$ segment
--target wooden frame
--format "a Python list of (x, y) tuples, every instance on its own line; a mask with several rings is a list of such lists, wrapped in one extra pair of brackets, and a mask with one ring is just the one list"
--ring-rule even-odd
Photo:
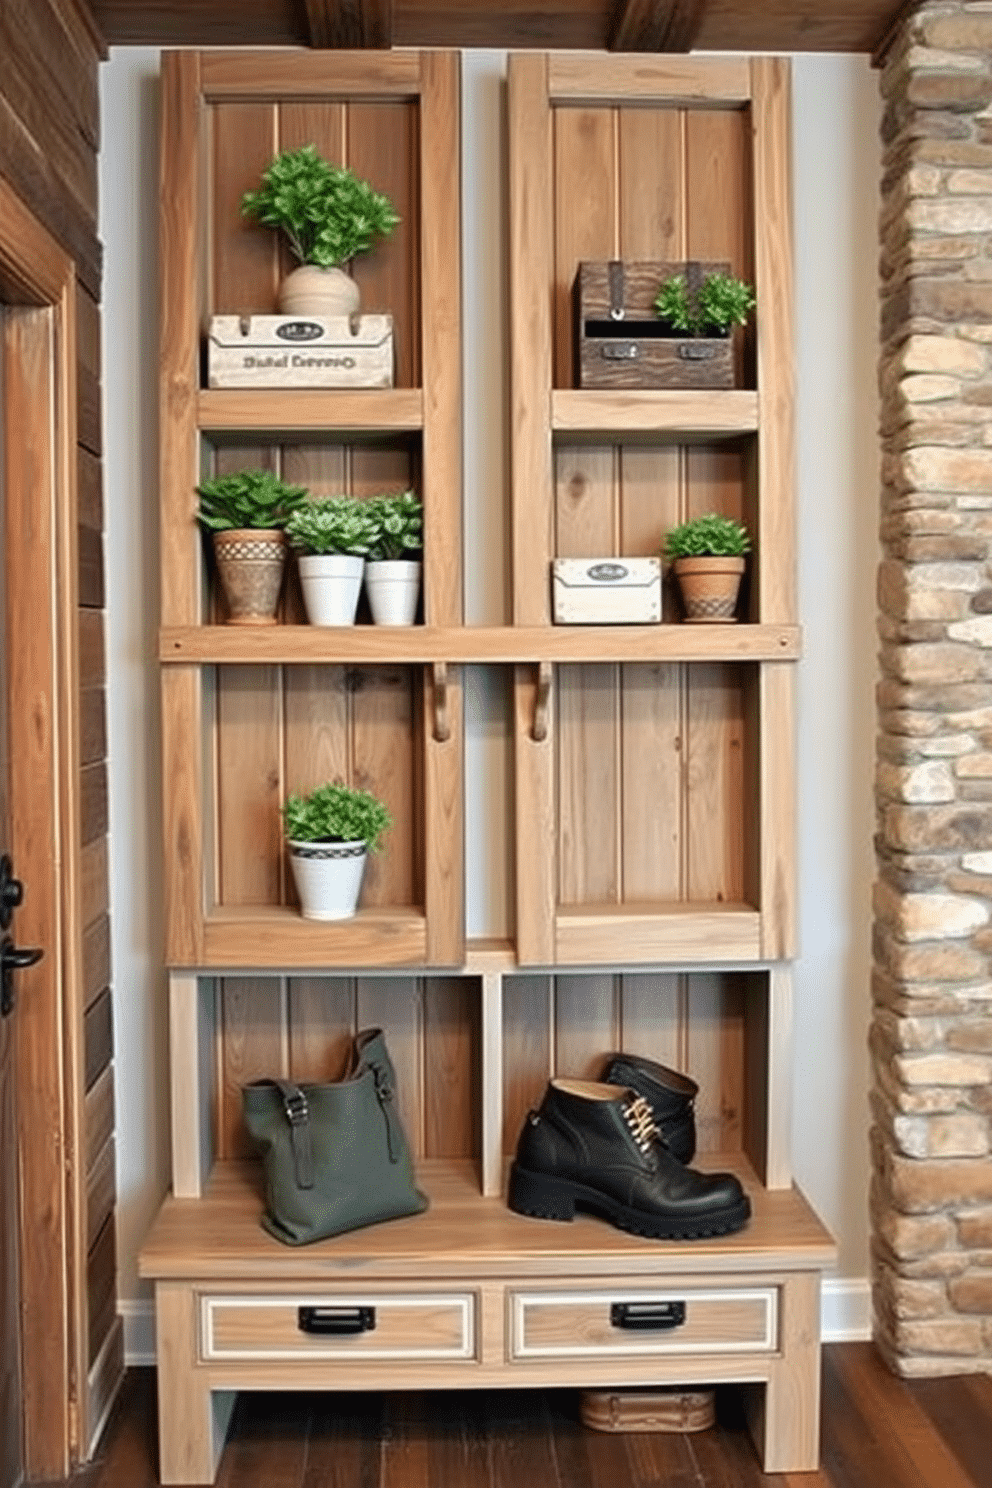
[[(31, 1324), (22, 1334), (25, 1405), (25, 1467), (30, 1478), (62, 1477), (89, 1440), (87, 1376), (85, 1165), (77, 1159), (84, 1150), (81, 933), (78, 721), (79, 713), (76, 474), (76, 283), (73, 262), (0, 179), (0, 288), (10, 306), (4, 339), (5, 387), (4, 419), (19, 435), (5, 439), (8, 555), (13, 557), (8, 596), (13, 853), (17, 871), (30, 887), (16, 922), (21, 943), (45, 946), (46, 955), (35, 968), (19, 973), (16, 1057), (20, 1077), (21, 1263), (22, 1314)], [(53, 628), (37, 624), (38, 613), (53, 615)]]
[[(263, 440), (304, 479), (308, 449), (315, 469), (343, 467), (356, 440), (373, 471), (383, 466), (383, 438), (419, 441), (419, 468), (425, 512), (424, 607), (428, 625), (450, 635), (461, 621), (460, 259), (450, 249), (460, 241), (459, 198), (444, 186), (458, 170), (460, 101), (457, 58), (452, 54), (172, 53), (163, 58), (161, 483), (163, 657), (175, 628), (190, 642), (182, 665), (163, 672), (163, 753), (165, 800), (167, 961), (177, 967), (249, 965), (271, 958), (288, 966), (388, 963), (459, 964), (464, 955), (461, 792), (463, 732), (459, 669), (448, 669), (445, 696), (447, 730), (433, 726), (440, 666), (458, 659), (441, 648), (409, 659), (433, 663), (415, 674), (414, 733), (420, 755), (411, 789), (422, 820), (412, 825), (421, 886), (412, 900), (359, 915), (353, 923), (322, 929), (268, 902), (214, 903), (208, 755), (189, 748), (189, 739), (210, 738), (224, 709), (225, 673), (210, 694), (204, 662), (228, 660), (255, 668), (244, 684), (272, 690), (287, 698), (296, 681), (264, 661), (254, 635), (201, 628), (208, 613), (194, 513), (202, 436), (215, 443), (220, 459), (230, 440)], [(416, 109), (409, 145), (411, 264), (385, 267), (395, 286), (412, 273), (400, 385), (390, 391), (224, 394), (200, 389), (198, 346), (216, 292), (203, 247), (243, 266), (243, 293), (267, 281), (268, 270), (250, 265), (275, 237), (247, 246), (232, 227), (196, 234), (214, 174), (221, 171), (226, 137), (214, 108), (232, 108), (266, 152), (264, 113), (278, 108), (287, 99), (286, 131), (328, 124), (333, 109)], [(336, 659), (346, 665), (404, 661), (405, 640), (341, 636)], [(300, 650), (286, 649), (280, 663), (330, 661), (325, 632), (306, 627)], [(207, 658), (202, 641), (211, 632), (223, 637), (218, 656)]]

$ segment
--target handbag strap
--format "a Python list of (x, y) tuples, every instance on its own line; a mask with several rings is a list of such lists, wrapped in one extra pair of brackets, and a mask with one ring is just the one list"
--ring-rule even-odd
[(363, 1053), (357, 1074), (369, 1069), (373, 1074), (375, 1093), (385, 1120), (387, 1140), (387, 1150), (390, 1163), (398, 1163), (403, 1146), (404, 1138), (395, 1102), (395, 1092), (388, 1063), (377, 1059), (374, 1053), (370, 1056)]
[(293, 1156), (296, 1187), (305, 1190), (314, 1187), (314, 1168), (309, 1107), (305, 1094), (300, 1087), (291, 1082), (273, 1078), (273, 1083), (279, 1090), (282, 1097), (285, 1114), (290, 1128), (290, 1137)]

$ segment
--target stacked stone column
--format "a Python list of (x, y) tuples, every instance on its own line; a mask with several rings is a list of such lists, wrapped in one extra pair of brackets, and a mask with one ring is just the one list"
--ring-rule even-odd
[(992, 1368), (992, 0), (926, 0), (904, 27), (882, 70), (884, 148), (881, 217), (882, 562), (879, 574), (880, 681), (878, 690), (877, 851), (873, 988), (873, 1280), (876, 1340), (895, 1369), (910, 1376)]

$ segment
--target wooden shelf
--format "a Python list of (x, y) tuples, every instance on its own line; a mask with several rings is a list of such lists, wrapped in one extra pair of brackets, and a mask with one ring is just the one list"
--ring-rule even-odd
[(566, 906), (559, 907), (555, 925), (555, 957), (557, 964), (641, 964), (666, 961), (728, 963), (753, 961), (761, 958), (762, 916), (757, 909), (743, 903), (701, 903), (586, 905), (573, 910)]
[(755, 433), (759, 427), (759, 401), (757, 392), (744, 390), (713, 391), (701, 390), (670, 391), (622, 390), (558, 390), (551, 392), (551, 426), (554, 437), (560, 441), (580, 442), (584, 439), (617, 442), (686, 443), (723, 441)]
[(513, 1214), (501, 1197), (482, 1198), (473, 1163), (436, 1159), (418, 1165), (418, 1182), (430, 1199), (430, 1209), (420, 1215), (362, 1229), (301, 1248), (286, 1247), (262, 1230), (263, 1184), (260, 1165), (247, 1161), (216, 1164), (201, 1199), (167, 1199), (141, 1251), (138, 1270), (142, 1278), (289, 1283), (391, 1278), (574, 1277), (608, 1275), (612, 1281), (661, 1271), (673, 1274), (701, 1271), (731, 1273), (801, 1270), (830, 1266), (836, 1259), (836, 1246), (797, 1189), (765, 1190), (741, 1154), (709, 1154), (698, 1166), (737, 1172), (751, 1196), (753, 1215), (745, 1229), (728, 1236), (682, 1243), (647, 1239), (627, 1234), (594, 1217), (578, 1216), (572, 1224), (538, 1220)]
[(563, 663), (602, 662), (712, 662), (793, 661), (801, 655), (801, 630), (793, 625), (715, 625), (661, 624), (642, 626), (424, 627), (397, 628), (366, 625), (341, 628), (285, 625), (247, 628), (235, 626), (167, 627), (160, 632), (159, 657), (165, 663), (257, 664), (262, 663), (453, 663), (506, 664), (548, 661)]
[(210, 968), (257, 968), (274, 965), (284, 969), (334, 967), (385, 966), (415, 966), (425, 963), (427, 952), (427, 926), (423, 911), (407, 908), (362, 910), (346, 921), (320, 921), (304, 918), (297, 908), (277, 906), (215, 907), (205, 918), (203, 932), (204, 966)]
[(362, 434), (384, 435), (420, 432), (423, 427), (423, 394), (420, 388), (372, 389), (353, 390), (261, 388), (246, 390), (200, 390), (197, 400), (197, 427), (203, 432), (213, 434), (254, 432), (289, 438), (296, 436), (336, 438), (353, 438)]

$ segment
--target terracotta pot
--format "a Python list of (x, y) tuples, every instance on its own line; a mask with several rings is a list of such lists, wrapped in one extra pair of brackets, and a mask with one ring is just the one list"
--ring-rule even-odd
[(230, 612), (228, 623), (247, 626), (271, 625), (276, 623), (276, 612), (287, 549), (284, 534), (281, 529), (229, 529), (213, 533), (213, 545), (219, 574)]
[(722, 557), (701, 556), (674, 559), (673, 569), (677, 577), (685, 611), (685, 620), (694, 623), (732, 623), (736, 621), (735, 611), (746, 560), (742, 557)]
[(360, 309), (360, 292), (357, 284), (346, 271), (338, 267), (323, 268), (316, 265), (301, 265), (283, 278), (279, 293), (279, 308), (281, 313), (289, 315), (306, 315), (326, 317), (350, 317), (358, 314)]

